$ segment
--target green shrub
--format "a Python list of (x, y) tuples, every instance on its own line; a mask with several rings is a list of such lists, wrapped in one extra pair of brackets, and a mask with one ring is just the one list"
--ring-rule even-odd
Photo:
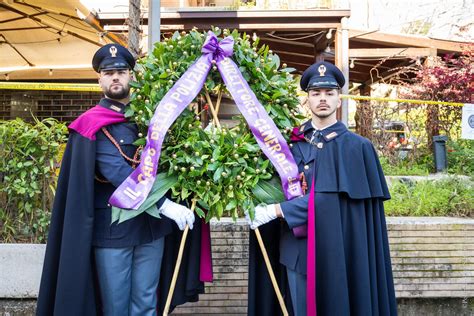
[(422, 175), (428, 175), (430, 172), (430, 165), (432, 165), (432, 160), (431, 162), (430, 157), (424, 156), (417, 160), (413, 162), (408, 160), (400, 160), (394, 163), (390, 163), (388, 157), (380, 157), (380, 162), (385, 175), (390, 175), (394, 176), (403, 175), (411, 176)]
[(57, 163), (61, 149), (61, 145), (66, 141), (67, 129), (65, 125), (51, 118), (40, 121), (36, 120), (32, 125), (18, 118), (10, 121), (0, 121), (0, 171), (1, 175), (0, 184), (0, 224), (1, 228), (0, 242), (41, 242), (45, 240), (49, 224), (51, 206), (57, 179)]
[(390, 189), (392, 199), (385, 203), (385, 211), (387, 216), (463, 216), (474, 217), (474, 186), (472, 182), (468, 180), (453, 177), (445, 180), (429, 181), (422, 181), (411, 183), (398, 181), (393, 183)]
[(474, 140), (461, 139), (454, 141), (448, 141), (447, 145), (447, 149), (448, 167), (449, 173), (458, 174), (462, 174), (474, 176)]
[[(380, 161), (385, 174), (394, 176), (403, 175), (411, 176), (420, 175), (426, 175), (434, 171), (434, 160), (432, 152), (424, 150), (421, 154), (417, 154), (416, 158), (406, 159), (399, 158), (395, 159), (383, 156), (380, 157)], [(452, 174), (474, 176), (474, 140), (469, 140), (460, 139), (455, 141), (448, 141), (447, 144), (448, 173)]]

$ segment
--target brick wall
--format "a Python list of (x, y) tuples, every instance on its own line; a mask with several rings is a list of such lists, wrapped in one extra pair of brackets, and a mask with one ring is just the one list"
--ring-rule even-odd
[[(425, 301), (426, 306), (416, 306), (422, 301), (402, 301), (403, 310), (415, 309), (416, 313), (400, 313), (404, 315), (430, 315), (420, 311), (430, 310), (437, 306), (440, 315), (472, 315), (473, 305), (468, 304), (474, 296), (474, 219), (438, 217), (428, 218), (400, 217), (387, 217), (387, 223), (396, 295), (399, 300), (416, 298), (421, 299), (433, 299), (433, 301)], [(211, 229), (214, 282), (206, 285), (205, 294), (200, 295), (200, 302), (186, 304), (174, 310), (173, 315), (195, 314), (200, 315), (245, 315), (247, 308), (248, 251), (248, 226), (242, 218), (235, 223), (229, 218), (222, 218), (220, 223), (215, 222), (211, 223)], [(463, 301), (463, 306), (459, 307), (460, 313), (451, 313), (454, 309), (450, 305), (456, 297)], [(453, 300), (444, 302), (444, 298)]]
[(213, 261), (214, 283), (205, 283), (205, 294), (200, 295), (199, 302), (193, 303), (189, 303), (177, 308), (172, 315), (207, 315), (211, 314), (222, 315), (247, 315), (248, 257), (248, 240), (249, 230), (248, 226), (244, 220), (240, 220), (235, 224), (231, 218), (222, 218), (220, 223), (211, 223), (212, 257)]
[(69, 122), (91, 107), (97, 104), (103, 94), (96, 92), (57, 91), (16, 90), (0, 90), (0, 119), (5, 120), (13, 119), (19, 117), (30, 120), (32, 112), (37, 118), (42, 119), (49, 117), (53, 117), (64, 122)]
[(435, 217), (431, 218), (389, 217), (387, 221), (393, 272), (396, 294), (398, 298), (420, 298), (433, 297), (440, 298), (444, 297), (449, 298), (474, 298), (474, 219)]
[[(399, 304), (399, 315), (474, 315), (474, 253), (473, 248), (474, 218), (428, 218), (388, 217), (387, 221), (396, 294)], [(206, 284), (205, 294), (200, 295), (199, 302), (186, 304), (175, 309), (172, 315), (245, 315), (247, 309), (248, 225), (241, 219), (234, 223), (228, 218), (222, 218), (220, 223), (212, 222), (211, 226), (214, 278), (214, 282)], [(18, 247), (0, 244), (0, 265), (4, 270), (0, 269), (0, 315), (34, 315), (35, 303), (44, 253), (45, 245), (33, 245), (42, 248), (34, 259), (29, 252), (23, 254), (22, 249), (32, 248), (27, 245)], [(19, 252), (9, 256), (17, 261), (11, 266), (6, 264), (5, 247)], [(29, 265), (37, 271), (36, 277), (28, 277), (21, 265)], [(18, 258), (31, 258), (26, 261)], [(8, 283), (12, 279), (16, 283)], [(11, 296), (12, 290), (17, 292)], [(11, 275), (19, 272), (17, 276)]]

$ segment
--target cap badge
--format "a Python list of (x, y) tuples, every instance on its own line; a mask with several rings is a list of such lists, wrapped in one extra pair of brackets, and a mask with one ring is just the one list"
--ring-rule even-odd
[(320, 76), (325, 76), (325, 73), (327, 69), (326, 68), (324, 65), (320, 65), (318, 68), (318, 69)]
[(111, 57), (116, 57), (117, 52), (117, 48), (115, 46), (111, 46), (109, 50), (109, 51), (111, 55)]

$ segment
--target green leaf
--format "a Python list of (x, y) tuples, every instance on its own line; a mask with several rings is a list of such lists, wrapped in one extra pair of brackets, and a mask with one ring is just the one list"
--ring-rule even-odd
[(200, 218), (204, 218), (205, 217), (205, 213), (203, 209), (197, 205), (196, 206), (194, 210), (196, 213)]
[(233, 199), (226, 205), (225, 210), (227, 210), (227, 211), (235, 209), (237, 206), (237, 201), (234, 199)]
[(270, 204), (275, 203), (279, 203), (285, 200), (285, 198), (282, 190), (280, 180), (276, 177), (274, 177), (270, 180), (261, 180), (257, 183), (255, 187), (252, 188), (252, 192), (257, 200), (262, 203)]
[(174, 41), (178, 40), (179, 37), (180, 39), (180, 33), (177, 31), (175, 31), (172, 36), (172, 40)]
[(190, 193), (187, 188), (183, 187), (182, 186), (181, 193), (181, 199), (184, 200), (190, 195)]
[(111, 224), (119, 219), (118, 224), (135, 217), (139, 215), (144, 212), (150, 212), (153, 217), (156, 212), (153, 208), (156, 208), (156, 204), (166, 193), (170, 189), (176, 184), (177, 180), (177, 176), (173, 175), (169, 175), (165, 173), (158, 174), (151, 190), (148, 196), (142, 205), (137, 210), (133, 210), (117, 208), (118, 215), (114, 213), (114, 206), (112, 209), (113, 214)]
[(157, 204), (153, 205), (149, 208), (146, 210), (146, 214), (147, 213), (152, 216), (158, 219), (161, 219), (160, 213), (156, 205)]
[(136, 146), (142, 146), (146, 145), (146, 139), (144, 138), (140, 138), (136, 140), (135, 140), (133, 144)]
[(128, 118), (129, 117), (133, 116), (135, 112), (132, 108), (129, 107), (126, 111), (125, 110), (124, 116)]
[(223, 205), (221, 201), (219, 201), (216, 205), (216, 210), (217, 214), (216, 214), (218, 218), (222, 217), (223, 211), (224, 210)]
[(158, 174), (149, 195), (145, 201), (140, 207), (139, 209), (143, 209), (145, 210), (149, 208), (156, 203), (165, 195), (168, 190), (176, 184), (178, 180), (176, 175), (169, 175), (164, 172)]
[(112, 206), (111, 215), (111, 224), (119, 220), (122, 209), (118, 208), (119, 207)]
[(281, 69), (281, 71), (290, 73), (296, 71), (296, 70), (295, 68), (287, 67), (288, 68)]
[(214, 174), (213, 178), (214, 182), (218, 182), (221, 177), (222, 173), (224, 169), (225, 168), (221, 165), (214, 173)]

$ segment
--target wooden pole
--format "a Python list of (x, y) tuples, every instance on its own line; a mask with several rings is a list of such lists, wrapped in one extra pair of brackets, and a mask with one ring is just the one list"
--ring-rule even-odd
[(281, 293), (279, 288), (272, 268), (268, 256), (267, 252), (260, 233), (258, 228), (254, 230), (264, 258), (273, 286), (279, 302), (282, 312), (284, 316), (288, 316), (289, 315), (285, 305), (284, 300)]
[(220, 107), (222, 97), (223, 93), (222, 89), (220, 89), (218, 93), (218, 99), (217, 97), (216, 107), (215, 112), (216, 110), (216, 115), (218, 114)]
[[(171, 303), (172, 298), (176, 284), (177, 279), (183, 255), (184, 248), (186, 241), (187, 235), (189, 230), (189, 226), (187, 224), (184, 230), (179, 249), (177, 260), (174, 271), (170, 288), (167, 298), (165, 307), (163, 312), (163, 316), (167, 316), (168, 314)], [(192, 202), (191, 210), (194, 211), (196, 205), (196, 201), (197, 200), (193, 199)]]
[[(218, 118), (218, 113), (217, 113), (215, 108), (210, 97), (209, 91), (208, 91), (206, 87), (205, 88), (205, 96), (207, 101), (213, 117), (213, 121), (216, 127), (220, 129), (221, 127), (220, 122)], [(219, 101), (220, 103), (220, 100)]]

